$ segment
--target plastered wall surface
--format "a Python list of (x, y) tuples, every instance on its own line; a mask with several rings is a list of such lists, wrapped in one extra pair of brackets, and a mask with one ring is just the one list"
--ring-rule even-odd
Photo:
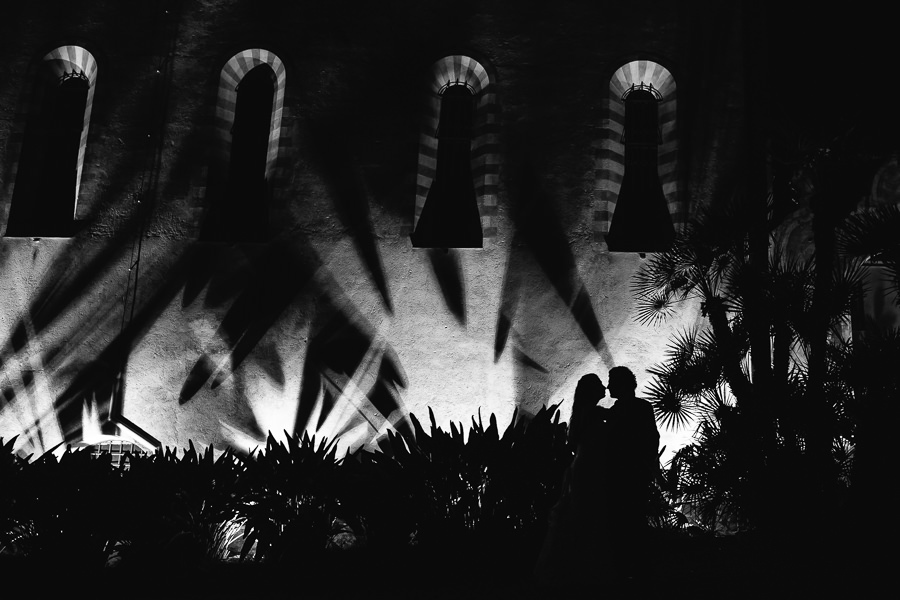
[[(188, 440), (221, 448), (232, 445), (242, 448), (260, 443), (259, 432), (293, 431), (310, 334), (310, 324), (321, 296), (330, 296), (373, 341), (368, 355), (351, 378), (360, 390), (345, 389), (352, 410), (339, 410), (319, 428), (311, 423), (308, 430), (331, 438), (360, 411), (375, 411), (366, 401), (366, 385), (371, 386), (383, 353), (394, 354), (404, 384), (397, 387), (398, 409), (426, 420), (429, 406), (445, 428), (451, 420), (468, 425), (472, 416), (496, 414), (500, 423), (508, 423), (515, 408), (532, 415), (543, 405), (561, 403), (561, 416), (567, 419), (577, 378), (590, 371), (604, 375), (614, 365), (628, 365), (646, 382), (645, 370), (662, 358), (669, 333), (699, 321), (696, 306), (686, 306), (682, 315), (663, 329), (636, 325), (627, 279), (642, 259), (636, 256), (612, 256), (599, 251), (586, 257), (580, 270), (587, 288), (598, 291), (591, 300), (604, 341), (599, 349), (592, 346), (569, 309), (540, 272), (519, 272), (525, 280), (518, 291), (511, 332), (502, 353), (495, 350), (505, 268), (511, 257), (509, 248), (459, 251), (465, 310), (464, 323), (448, 309), (424, 249), (388, 247), (382, 256), (390, 290), (395, 290), (393, 312), (388, 312), (350, 244), (336, 244), (309, 284), (284, 308), (237, 369), (233, 367), (229, 342), (220, 331), (231, 297), (218, 306), (204, 306), (205, 290), (195, 302), (183, 307), (183, 286), (161, 305), (132, 348), (125, 374), (124, 415), (166, 445), (184, 447)], [(121, 277), (94, 282), (87, 297), (69, 303), (52, 324), (16, 355), (21, 372), (32, 370), (34, 381), (20, 387), (25, 395), (4, 406), (1, 435), (6, 439), (40, 424), (45, 444), (63, 441), (50, 399), (64, 394), (81, 372), (106, 350), (119, 333), (123, 307)], [(25, 260), (35, 253), (32, 243), (4, 244), (18, 284), (4, 289), (3, 304), (13, 315), (23, 315), (26, 299), (37, 294), (35, 273), (43, 262), (66, 255), (66, 240), (42, 240), (37, 261)], [(171, 268), (167, 256), (189, 251), (186, 244), (156, 242), (145, 247), (145, 257), (161, 256), (159, 261), (147, 267), (161, 271), (157, 285), (163, 285)], [(214, 375), (186, 401), (180, 397), (193, 368), (205, 355), (223, 381), (213, 388)], [(357, 425), (345, 442), (350, 448), (384, 433), (387, 425), (375, 420)], [(82, 397), (89, 406), (104, 406), (103, 398)], [(662, 442), (671, 448), (682, 440), (664, 434)], [(7, 379), (15, 368), (7, 363)], [(8, 332), (13, 319), (3, 320)]]
[[(636, 253), (609, 253), (596, 229), (598, 158), (610, 76), (629, 60), (658, 60), (678, 79), (679, 99), (678, 182), (687, 211), (709, 200), (736, 160), (742, 125), (740, 71), (720, 69), (740, 48), (710, 33), (709, 22), (730, 24), (735, 17), (727, 10), (684, 9), (661, 4), (647, 11), (563, 1), (547, 12), (513, 2), (462, 3), (402, 2), (350, 11), (341, 2), (311, 6), (277, 2), (89, 2), (18, 4), (2, 29), (0, 233), (14, 201), (18, 160), (30, 116), (35, 75), (46, 52), (65, 43), (87, 47), (97, 60), (96, 85), (73, 235), (66, 238), (0, 237), (1, 437), (17, 436), (23, 452), (42, 452), (64, 442), (133, 435), (168, 446), (195, 444), (246, 449), (263, 442), (267, 433), (303, 431), (340, 439), (344, 448), (373, 443), (390, 427), (405, 427), (411, 413), (425, 423), (430, 407), (441, 426), (495, 413), (501, 423), (558, 402), (566, 420), (579, 376), (628, 365), (644, 386), (673, 333), (701, 322), (698, 306), (687, 302), (675, 318), (656, 328), (635, 323), (631, 279), (644, 259)], [(481, 249), (420, 250), (411, 246), (419, 150), (432, 63), (452, 54), (470, 56), (484, 65), (494, 84), (498, 107), (495, 156), (499, 166), (492, 232)], [(216, 162), (216, 105), (222, 67), (235, 53), (256, 47), (276, 53), (286, 69), (277, 161), (268, 182), (269, 239), (264, 243), (214, 243), (201, 240), (204, 223), (224, 190)], [(669, 452), (684, 443), (690, 431), (661, 432)], [(709, 90), (712, 76), (729, 82)]]

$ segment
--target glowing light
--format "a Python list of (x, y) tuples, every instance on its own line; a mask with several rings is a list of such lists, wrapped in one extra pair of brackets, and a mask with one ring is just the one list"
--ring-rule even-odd
[(92, 396), (91, 400), (84, 400), (82, 408), (82, 441), (88, 444), (94, 444), (103, 441), (105, 437), (102, 432), (102, 428), (96, 401)]

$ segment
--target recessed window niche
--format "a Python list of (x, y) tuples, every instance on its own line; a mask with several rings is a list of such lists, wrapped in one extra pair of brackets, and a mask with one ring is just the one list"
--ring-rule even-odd
[(615, 71), (610, 79), (605, 103), (606, 115), (603, 121), (595, 181), (598, 203), (594, 216), (595, 231), (600, 234), (610, 251), (637, 252), (655, 252), (667, 249), (676, 233), (684, 227), (686, 216), (679, 194), (676, 83), (669, 70), (654, 61), (638, 60), (627, 63)]
[(496, 236), (497, 192), (499, 171), (498, 144), (498, 107), (493, 83), (486, 69), (477, 61), (467, 56), (455, 55), (441, 58), (431, 68), (425, 116), (420, 137), (416, 198), (411, 239), (413, 246), (425, 248), (482, 248), (485, 240)]
[(44, 55), (38, 70), (37, 79), (29, 105), (21, 151), (18, 161), (6, 237), (70, 237), (74, 232), (78, 199), (98, 69), (93, 55), (81, 46), (61, 46)]
[(279, 151), (286, 76), (284, 64), (274, 53), (261, 49), (248, 49), (230, 58), (221, 70), (217, 97), (213, 156), (211, 160), (207, 196), (209, 204), (201, 235), (203, 240), (231, 242), (262, 242), (268, 239), (271, 184)]

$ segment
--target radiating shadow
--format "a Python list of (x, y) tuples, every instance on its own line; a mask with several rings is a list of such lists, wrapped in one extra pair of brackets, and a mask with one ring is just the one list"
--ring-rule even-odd
[(0, 393), (0, 412), (1, 414), (6, 405), (11, 404), (15, 399), (16, 394), (14, 389), (10, 386), (5, 386)]
[(568, 306), (573, 317), (592, 346), (598, 350), (605, 345), (602, 332), (591, 302), (590, 295), (580, 277), (568, 239), (553, 208), (552, 199), (546, 195), (534, 168), (528, 160), (523, 157), (518, 167), (513, 188), (513, 207), (512, 213), (515, 229), (510, 260), (505, 273), (495, 343), (495, 358), (499, 358), (506, 343), (514, 312), (521, 296), (521, 268), (515, 263), (523, 258), (516, 256), (518, 248), (524, 247), (539, 266), (563, 302)]
[[(295, 431), (305, 431), (310, 425), (310, 421), (321, 395), (322, 410), (315, 428), (320, 428), (337, 401), (345, 392), (354, 393), (347, 387), (352, 381), (354, 385), (370, 385), (369, 390), (363, 390), (375, 411), (358, 410), (358, 419), (366, 420), (376, 432), (393, 415), (402, 413), (398, 388), (406, 388), (407, 381), (396, 353), (379, 341), (360, 315), (348, 312), (347, 308), (338, 306), (331, 297), (326, 295), (310, 328), (310, 340), (304, 364)], [(405, 430), (408, 424), (405, 416), (392, 422), (395, 428)], [(347, 422), (344, 429), (355, 425)]]
[(427, 253), (444, 300), (447, 307), (461, 325), (466, 326), (465, 293), (462, 267), (457, 249), (445, 249), (430, 248)]
[(266, 360), (256, 360), (255, 363), (269, 379), (270, 381), (274, 382), (279, 389), (283, 389), (286, 382), (284, 367), (284, 361), (275, 344), (270, 342), (262, 344), (258, 347), (257, 355), (266, 358)]
[[(79, 369), (69, 384), (53, 402), (58, 424), (67, 441), (76, 440), (81, 434), (83, 402), (92, 402), (102, 422), (113, 416), (124, 422), (128, 420), (121, 416), (121, 406), (111, 407), (111, 390), (117, 385), (121, 386), (121, 375), (125, 372), (130, 354), (181, 291), (196, 267), (196, 256), (189, 250), (166, 271), (156, 274), (160, 283), (147, 293), (125, 327), (104, 348), (94, 360)], [(64, 298), (70, 293), (75, 297), (85, 292), (94, 276), (98, 275), (110, 254), (101, 251), (101, 257), (89, 265), (87, 273), (78, 274), (70, 284), (57, 287), (48, 294), (50, 299)], [(67, 359), (74, 342), (69, 338), (49, 347), (41, 361), (45, 368), (55, 369), (54, 364)], [(202, 386), (202, 367), (193, 369), (181, 392), (186, 397), (194, 387)], [(51, 303), (45, 302), (42, 310), (33, 311), (41, 316), (41, 323), (50, 323), (63, 307), (54, 306), (52, 311), (47, 310)], [(79, 335), (76, 331), (75, 339), (92, 334), (88, 331)], [(100, 306), (96, 310), (100, 312), (108, 311), (110, 307)]]
[[(242, 292), (234, 301), (219, 328), (219, 335), (231, 347), (232, 371), (237, 370), (261, 339), (300, 292), (310, 281), (318, 267), (318, 257), (303, 256), (296, 246), (280, 243), (271, 246), (258, 261), (254, 261), (250, 280)], [(221, 378), (213, 382), (213, 388), (221, 383)]]
[(602, 332), (593, 309), (591, 298), (583, 283), (570, 307), (571, 314), (579, 324), (585, 335), (593, 347), (599, 349), (603, 340)]
[[(43, 277), (38, 292), (32, 297), (29, 307), (31, 324), (36, 334), (39, 334), (69, 308), (72, 302), (85, 296), (95, 287), (102, 276), (108, 274), (113, 265), (120, 265), (123, 257), (130, 248), (130, 241), (136, 230), (137, 220), (133, 217), (123, 228), (120, 234), (110, 240), (84, 264), (83, 257), (91, 255), (86, 250), (87, 245), (86, 240), (78, 240), (64, 252), (59, 253)], [(112, 305), (119, 304), (119, 297), (99, 305), (93, 305), (94, 311), (108, 310)], [(23, 324), (19, 323), (15, 331), (19, 331)]]
[(110, 346), (95, 360), (81, 367), (68, 386), (54, 401), (56, 416), (66, 444), (82, 440), (82, 416), (85, 402), (89, 402), (96, 412), (99, 422), (104, 425), (109, 423), (116, 383), (124, 368), (124, 362), (116, 356), (123, 345), (124, 340), (120, 340)]
[[(208, 285), (213, 277), (213, 272), (215, 257), (214, 250), (218, 247), (215, 245), (198, 245), (189, 255), (187, 268), (188, 274), (182, 293), (181, 307), (185, 308), (192, 304)], [(207, 296), (212, 292), (208, 291)], [(220, 301), (224, 301), (223, 297)]]
[[(206, 308), (215, 289), (228, 285), (219, 279), (240, 280), (242, 288), (228, 310), (219, 327), (217, 337), (224, 341), (231, 356), (227, 367), (216, 365), (208, 355), (202, 355), (192, 369), (181, 391), (180, 402), (187, 403), (209, 383), (213, 390), (235, 375), (254, 350), (260, 352), (260, 341), (289, 306), (300, 304), (311, 308), (310, 339), (304, 362), (294, 431), (306, 431), (308, 427), (320, 428), (343, 396), (354, 378), (362, 378), (352, 384), (362, 387), (361, 381), (371, 382), (369, 388), (361, 390), (374, 411), (359, 408), (348, 416), (335, 436), (366, 421), (377, 431), (391, 415), (402, 414), (398, 388), (405, 387), (406, 382), (396, 354), (388, 348), (379, 348), (375, 337), (363, 318), (346, 305), (337, 285), (321, 268), (321, 262), (300, 234), (294, 234), (292, 243), (284, 242), (274, 244), (255, 255), (251, 251), (244, 254), (247, 264), (236, 267), (234, 261), (224, 261), (214, 264), (210, 261), (186, 259), (191, 278), (207, 283)], [(261, 361), (260, 365), (276, 384), (284, 385), (284, 366), (276, 350), (274, 360)], [(405, 418), (394, 417), (394, 426), (402, 430), (406, 425)], [(195, 282), (192, 297), (199, 298), (201, 285)], [(318, 405), (319, 417), (316, 423), (311, 423), (311, 418)], [(302, 317), (296, 326), (298, 330), (308, 323)]]
[[(127, 324), (99, 354), (95, 359), (78, 370), (67, 387), (53, 402), (60, 428), (68, 442), (81, 436), (82, 411), (83, 403), (89, 401), (95, 404), (101, 423), (112, 417), (121, 418), (122, 406), (111, 406), (115, 393), (122, 394), (122, 377), (126, 370), (131, 352), (150, 330), (183, 287), (189, 273), (192, 262), (191, 252), (187, 252), (166, 272), (161, 284), (148, 294)], [(196, 384), (197, 373), (192, 373), (191, 383)]]
[(519, 348), (513, 348), (513, 355), (516, 361), (523, 365), (542, 373), (548, 373), (550, 369), (548, 369), (529, 356)]
[[(202, 297), (206, 308), (223, 308), (233, 301), (217, 333), (229, 348), (230, 367), (218, 373), (210, 352), (204, 353), (191, 369), (179, 391), (179, 402), (188, 403), (208, 382), (217, 387), (248, 359), (257, 360), (263, 372), (277, 385), (284, 386), (289, 366), (274, 348), (260, 340), (305, 288), (314, 305), (328, 292), (311, 285), (312, 276), (322, 266), (304, 239), (293, 236), (290, 242), (235, 250), (244, 255), (237, 268), (228, 261), (221, 247), (191, 246), (170, 265), (149, 264), (145, 255), (136, 307), (124, 318), (121, 294), (96, 295), (106, 283), (125, 279), (129, 252), (147, 222), (147, 214), (132, 210), (128, 188), (144, 168), (141, 152), (128, 152), (119, 157), (102, 177), (112, 184), (101, 183), (102, 196), (95, 201), (84, 225), (89, 229), (96, 218), (109, 219), (109, 205), (117, 205), (116, 215), (129, 214), (124, 220), (100, 223), (104, 230), (116, 232), (99, 243), (84, 233), (67, 242), (65, 251), (57, 253), (28, 305), (29, 317), (14, 325), (13, 333), (0, 350), (0, 364), (29, 345), (25, 331), (34, 331), (44, 347), (38, 360), (55, 381), (69, 382), (54, 404), (58, 422), (68, 441), (79, 435), (84, 401), (96, 402), (101, 418), (113, 414), (112, 398), (121, 391), (122, 379), (131, 353), (180, 293), (182, 307), (188, 307)], [(324, 123), (312, 140), (321, 170), (331, 190), (337, 215), (349, 233), (389, 312), (393, 308), (363, 185), (358, 180), (347, 147), (348, 131), (335, 122)], [(375, 382), (368, 390), (368, 400), (379, 414), (390, 415), (401, 405), (396, 389), (406, 384), (395, 353), (382, 349), (374, 369)], [(189, 180), (201, 136), (192, 133), (176, 152), (175, 164), (160, 181), (158, 169), (150, 185), (161, 206), (175, 201), (178, 186)], [(118, 117), (148, 118), (159, 108), (149, 93), (141, 93), (143, 100), (123, 114), (98, 103), (95, 119)], [(153, 82), (138, 75), (148, 69), (133, 69), (113, 87), (103, 84), (104, 95), (152, 91)], [(313, 362), (321, 367), (313, 377), (321, 383), (329, 368), (341, 365), (341, 345)], [(32, 383), (30, 373), (24, 373), (25, 391), (9, 386), (3, 390), (0, 410), (12, 401), (24, 402)], [(236, 415), (252, 414), (239, 381), (235, 388)], [(349, 355), (370, 352), (374, 339), (363, 325), (355, 325), (367, 343), (353, 349)], [(72, 305), (92, 299), (77, 321), (68, 319)], [(89, 363), (73, 363), (86, 349), (102, 347)], [(167, 113), (190, 117), (198, 113), (166, 106)], [(138, 35), (158, 38), (156, 28), (147, 26)], [(346, 298), (331, 298), (324, 301), (331, 311)], [(242, 424), (254, 435), (260, 433), (256, 423)], [(111, 342), (100, 343), (101, 336), (118, 331)], [(155, 57), (140, 59), (155, 67)], [(27, 435), (42, 436), (39, 426)], [(316, 311), (316, 324), (326, 318)], [(335, 378), (338, 397), (342, 382)], [(143, 128), (133, 135), (143, 140)], [(72, 374), (71, 364), (78, 364), (78, 371)], [(115, 31), (114, 36), (135, 35)], [(52, 340), (46, 332), (53, 326)]]
[[(208, 355), (202, 355), (192, 369), (180, 395), (180, 403), (189, 402), (212, 377), (211, 389), (216, 389), (238, 369), (281, 315), (309, 283), (320, 264), (318, 257), (306, 248), (301, 235), (296, 243), (292, 244), (282, 240), (264, 246), (254, 245), (232, 248), (217, 244), (201, 244), (194, 256), (186, 259), (188, 274), (182, 301), (188, 305), (199, 296), (205, 285), (204, 309), (215, 308), (234, 298), (217, 331), (217, 337), (225, 343), (230, 355), (230, 367), (220, 371)], [(282, 366), (265, 365), (275, 382), (283, 386), (284, 376)]]
[(184, 404), (193, 398), (203, 387), (215, 371), (216, 365), (208, 355), (204, 354), (198, 359), (186, 378), (179, 395), (179, 403)]
[[(29, 327), (42, 342), (41, 354), (34, 359), (46, 373), (62, 374), (68, 367), (78, 351), (102, 330), (104, 324), (119, 321), (121, 313), (115, 316), (115, 309), (121, 309), (121, 298), (115, 295), (86, 304), (77, 321), (61, 322), (61, 318), (71, 309), (73, 303), (82, 302), (115, 265), (121, 265), (130, 246), (126, 241), (135, 231), (137, 217), (132, 215), (115, 237), (97, 251), (90, 253), (88, 241), (82, 237), (72, 240), (66, 250), (55, 255), (28, 307), (28, 314), (16, 324), (10, 337), (0, 354), (0, 364), (7, 362), (8, 358), (23, 351), (28, 344), (27, 333)], [(104, 385), (89, 383), (105, 380), (105, 375), (98, 375), (96, 369), (87, 368), (84, 374), (73, 382), (54, 402), (55, 415), (59, 426), (69, 442), (81, 432), (82, 398), (76, 396), (83, 390)], [(51, 327), (65, 327), (65, 333), (49, 339), (41, 334)], [(32, 385), (32, 373), (21, 373), (25, 391)], [(27, 431), (28, 438), (42, 440), (42, 432)], [(28, 402), (28, 394), (19, 394), (17, 400)], [(89, 393), (84, 399), (92, 398)]]
[(24, 323), (20, 321), (15, 328), (11, 336), (10, 341), (14, 354), (20, 351), (26, 346), (28, 340), (27, 333)]
[(496, 363), (510, 345), (517, 375), (517, 404), (526, 412), (558, 389), (562, 382), (551, 366), (561, 363), (578, 364), (590, 354), (598, 353), (606, 364), (613, 364), (586, 285), (579, 272), (566, 230), (554, 208), (554, 203), (544, 190), (540, 176), (523, 149), (528, 147), (526, 142), (517, 143), (513, 140), (510, 161), (510, 214), (515, 228), (502, 284), (494, 341), (494, 357)]
[(344, 227), (348, 229), (359, 256), (365, 265), (389, 312), (393, 312), (393, 307), (370, 213), (369, 202), (354, 166), (355, 162), (350, 154), (350, 137), (345, 120), (338, 118), (322, 119), (310, 123), (308, 131), (312, 148), (312, 156), (330, 190), (336, 213)]
[(496, 326), (494, 349), (494, 361), (498, 362), (507, 344), (511, 327), (511, 315), (514, 311), (515, 305), (511, 296), (504, 295), (505, 305), (501, 305)]

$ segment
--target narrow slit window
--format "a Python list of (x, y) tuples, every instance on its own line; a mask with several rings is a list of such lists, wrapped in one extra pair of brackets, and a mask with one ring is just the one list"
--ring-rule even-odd
[(251, 48), (239, 52), (226, 61), (220, 72), (216, 106), (216, 114), (206, 192), (209, 205), (201, 227), (200, 239), (204, 241), (234, 243), (261, 243), (270, 239), (273, 184), (277, 179), (276, 164), (279, 158), (286, 71), (282, 61), (273, 53), (261, 48)]
[(483, 244), (483, 235), (471, 164), (475, 106), (475, 97), (467, 85), (458, 84), (445, 86), (441, 94), (439, 120), (437, 135), (437, 154), (435, 175), (411, 240), (415, 247), (448, 248), (480, 248)]
[(650, 85), (632, 85), (622, 98), (625, 108), (625, 119), (623, 136), (624, 152), (624, 173), (614, 214), (606, 240), (610, 251), (638, 252), (658, 252), (667, 250), (673, 241), (675, 233), (666, 198), (663, 191), (658, 172), (658, 156), (661, 139), (658, 114), (659, 93)]
[(246, 74), (238, 84), (233, 123), (231, 129), (231, 148), (227, 172), (227, 186), (219, 207), (217, 222), (212, 237), (224, 241), (261, 241), (266, 238), (268, 227), (268, 188), (266, 176), (267, 156), (271, 128), (272, 108), (275, 91), (275, 76), (268, 65), (262, 64), (255, 67)]
[(239, 84), (232, 136), (232, 148), (229, 169), (229, 204), (231, 208), (233, 239), (240, 238), (258, 240), (265, 238), (268, 227), (266, 165), (275, 83), (274, 73), (268, 65), (259, 65), (251, 70)]
[(74, 70), (65, 73), (60, 77), (44, 81), (36, 95), (39, 107), (26, 124), (26, 132), (15, 186), (7, 231), (7, 236), (66, 237), (74, 234), (74, 217), (78, 191), (78, 179), (80, 156), (89, 98), (90, 82), (83, 73)]

